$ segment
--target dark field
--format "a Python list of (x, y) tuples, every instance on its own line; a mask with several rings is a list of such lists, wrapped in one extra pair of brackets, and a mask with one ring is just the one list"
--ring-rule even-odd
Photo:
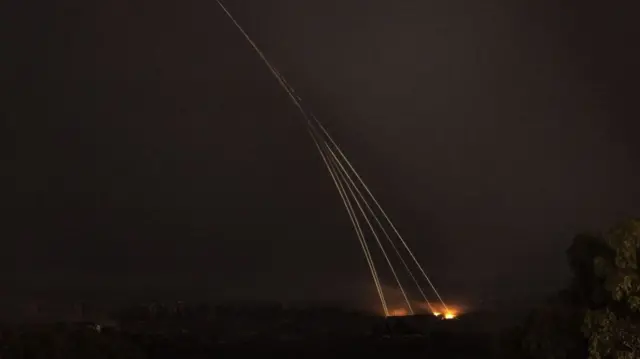
[(164, 359), (264, 357), (285, 358), (324, 358), (337, 356), (378, 358), (429, 357), (460, 358), (496, 358), (499, 351), (500, 333), (490, 316), (463, 316), (454, 320), (444, 320), (429, 316), (399, 317), (384, 318), (340, 312), (305, 310), (271, 315), (262, 315), (260, 320), (251, 317), (220, 315), (215, 319), (205, 316), (200, 317), (175, 315), (143, 320), (129, 317), (101, 325), (94, 322), (36, 323), (6, 326), (2, 333), (2, 358), (155, 358)]

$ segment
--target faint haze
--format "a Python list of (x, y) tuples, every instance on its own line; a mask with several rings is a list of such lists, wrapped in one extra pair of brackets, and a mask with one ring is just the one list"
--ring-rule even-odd
[[(112, 1), (99, 4), (68, 0), (48, 4), (37, 10), (15, 3), (16, 36), (9, 44), (16, 58), (10, 58), (9, 132), (15, 139), (8, 163), (10, 189), (5, 202), (8, 223), (0, 246), (3, 288), (18, 294), (61, 291), (190, 293), (195, 297), (249, 297), (289, 300), (314, 299), (366, 303), (375, 295), (355, 238), (332, 185), (292, 105), (254, 53), (213, 2)], [(258, 1), (226, 1), (232, 12), (334, 134), (446, 296), (470, 305), (499, 298), (519, 298), (551, 290), (567, 279), (564, 251), (576, 231), (600, 229), (623, 217), (640, 213), (640, 147), (636, 141), (638, 128), (636, 54), (631, 50), (636, 31), (628, 11), (583, 3), (580, 8), (501, 1)]]

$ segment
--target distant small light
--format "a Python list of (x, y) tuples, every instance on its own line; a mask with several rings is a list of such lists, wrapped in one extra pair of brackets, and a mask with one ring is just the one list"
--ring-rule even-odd
[(433, 312), (433, 315), (437, 317), (442, 315), (442, 313), (438, 312)]

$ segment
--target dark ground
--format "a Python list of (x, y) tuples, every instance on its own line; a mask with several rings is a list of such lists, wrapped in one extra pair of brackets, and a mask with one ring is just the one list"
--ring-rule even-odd
[[(303, 319), (294, 324), (260, 329), (246, 324), (240, 326), (194, 325), (185, 331), (183, 325), (171, 324), (166, 320), (153, 323), (136, 321), (132, 324), (119, 327), (104, 327), (97, 331), (88, 323), (33, 324), (0, 331), (0, 359), (14, 358), (153, 358), (162, 359), (271, 357), (278, 358), (323, 358), (340, 356), (351, 357), (387, 358), (391, 357), (494, 358), (499, 353), (500, 333), (489, 316), (470, 316), (448, 321), (436, 319), (432, 316), (392, 318), (386, 319), (365, 316), (357, 317), (346, 315), (340, 321), (319, 325), (316, 320)], [(300, 318), (305, 314), (296, 314)], [(343, 326), (342, 330), (334, 327)]]

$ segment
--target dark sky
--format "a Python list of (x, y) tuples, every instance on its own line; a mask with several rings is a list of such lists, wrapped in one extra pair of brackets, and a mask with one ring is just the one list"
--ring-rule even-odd
[[(84, 292), (191, 296), (376, 301), (367, 268), (338, 197), (295, 108), (261, 61), (213, 1), (70, 1), (32, 2), (9, 1), (3, 11), (7, 50), (2, 60), (2, 82), (10, 84), (3, 109), (10, 138), (4, 169), (8, 190), (3, 200), (5, 212), (1, 246), (3, 291), (16, 294)], [(563, 2), (466, 1), (290, 0), (227, 0), (228, 8), (336, 137), (447, 297), (470, 302), (484, 298), (509, 298), (558, 286), (566, 277), (563, 252), (577, 231), (603, 228), (623, 217), (640, 214), (640, 168), (637, 29), (630, 4), (582, 1), (579, 7), (563, 6)]]

